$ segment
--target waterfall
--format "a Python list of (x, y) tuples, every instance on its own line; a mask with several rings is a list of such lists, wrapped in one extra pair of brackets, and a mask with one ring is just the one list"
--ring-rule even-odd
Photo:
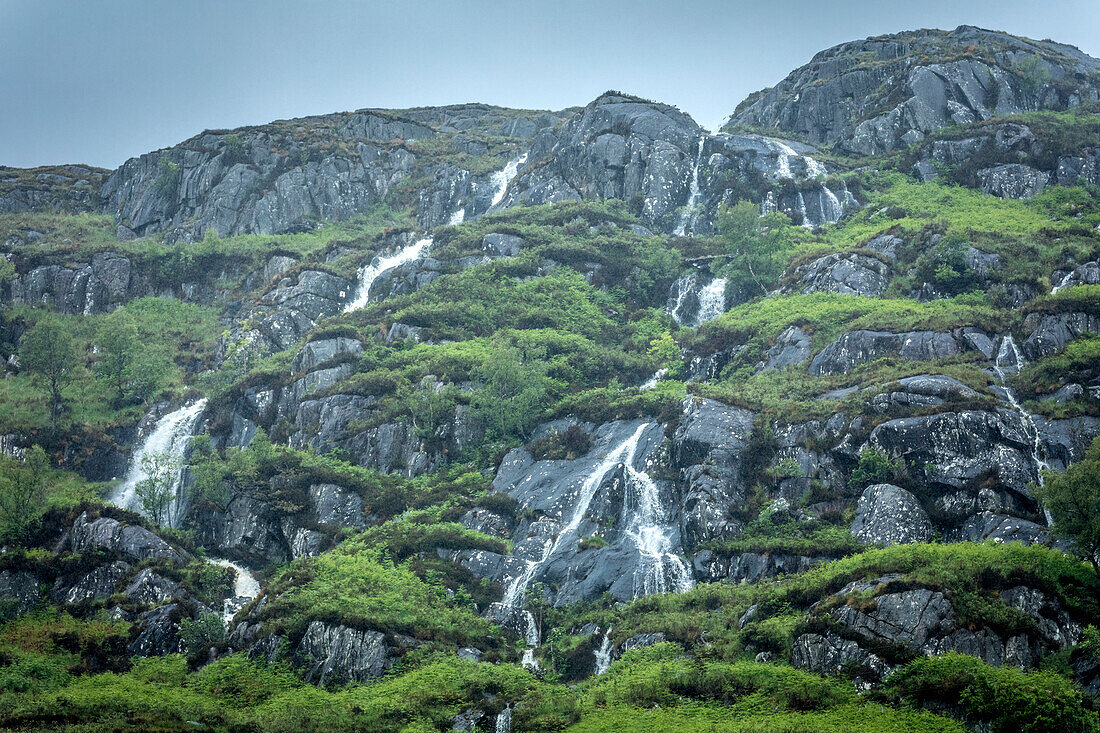
[(525, 153), (523, 155), (511, 161), (500, 171), (493, 173), (491, 177), (491, 181), (495, 189), (490, 207), (495, 206), (502, 201), (511, 182), (515, 178), (518, 173), (519, 166), (524, 164), (529, 154)]
[(366, 306), (368, 301), (371, 287), (380, 275), (396, 267), (420, 258), (431, 247), (432, 241), (431, 237), (427, 237), (397, 250), (394, 254), (386, 256), (377, 256), (365, 267), (361, 270), (358, 287), (354, 299), (345, 306), (344, 312), (349, 312)]
[[(836, 222), (843, 216), (844, 208), (835, 193), (822, 183), (822, 191), (823, 195), (821, 203), (822, 214), (824, 222)], [(826, 200), (829, 204), (826, 208)]]
[(780, 179), (795, 179), (790, 163), (791, 159), (797, 158), (802, 160), (808, 178), (816, 178), (820, 176), (827, 176), (827, 170), (825, 166), (810, 156), (797, 153), (794, 149), (780, 140), (769, 138), (764, 138), (767, 146), (775, 152), (777, 166), (776, 177)]
[(448, 225), (456, 225), (462, 223), (465, 219), (465, 208), (463, 207), (454, 212), (451, 216), (448, 221)]
[(725, 290), (727, 283), (727, 278), (714, 278), (699, 292), (699, 308), (695, 325), (700, 325), (717, 317), (725, 312)]
[(670, 298), (669, 302), (666, 309), (674, 321), (678, 324), (682, 324), (685, 322), (683, 310), (687, 301), (687, 296), (691, 294), (695, 288), (697, 283), (698, 275), (697, 271), (692, 270), (678, 278), (675, 284), (676, 288), (676, 294), (674, 299)]
[(626, 502), (630, 517), (626, 532), (634, 542), (641, 557), (641, 562), (634, 575), (634, 598), (657, 593), (682, 592), (690, 589), (694, 584), (686, 564), (672, 549), (672, 527), (667, 524), (657, 485), (646, 472), (636, 470), (629, 463), (625, 465), (628, 479)]
[(180, 510), (180, 491), (185, 453), (207, 401), (203, 398), (160, 418), (152, 431), (132, 454), (124, 481), (109, 495), (109, 501), (119, 507), (140, 512), (140, 502), (136, 493), (136, 486), (148, 477), (143, 464), (144, 457), (159, 454), (168, 454), (182, 466), (174, 478), (173, 489), (175, 497), (169, 510), (169, 524), (174, 527)]
[(1072, 278), (1075, 272), (1076, 271), (1071, 269), (1070, 272), (1065, 275), (1058, 284), (1053, 287), (1050, 293), (1052, 295), (1057, 294), (1061, 289), (1065, 288)]
[(497, 716), (495, 722), (495, 733), (511, 733), (512, 717), (512, 712), (510, 706), (503, 709)]
[(706, 135), (699, 138), (697, 154), (694, 164), (689, 196), (687, 203), (683, 211), (679, 222), (673, 233), (676, 236), (684, 236), (689, 225), (694, 225), (695, 215), (695, 210), (700, 193), (699, 175)]
[(1001, 344), (995, 359), (994, 369), (1001, 383), (999, 390), (1015, 412), (1019, 414), (1028, 430), (1029, 436), (1032, 440), (1031, 458), (1035, 465), (1039, 484), (1043, 484), (1042, 470), (1049, 469), (1049, 464), (1043, 457), (1043, 450), (1040, 433), (1031, 414), (1026, 411), (1019, 402), (1012, 389), (1006, 385), (1006, 370), (1016, 373), (1024, 366), (1024, 359), (1011, 335), (1005, 335), (1002, 339)]
[(667, 376), (668, 370), (667, 368), (660, 368), (645, 382), (639, 386), (639, 391), (647, 391), (656, 387), (657, 384)]
[(236, 573), (234, 585), (234, 597), (225, 600), (223, 607), (223, 620), (227, 627), (237, 612), (258, 595), (260, 591), (259, 583), (251, 572), (242, 566), (225, 559), (217, 558), (209, 558), (208, 563), (233, 569)]
[[(547, 564), (568, 539), (577, 540), (577, 531), (600, 485), (608, 473), (624, 464), (629, 467), (642, 434), (651, 424), (643, 423), (628, 438), (608, 452), (589, 473), (582, 483), (571, 518), (552, 542), (548, 542), (539, 559), (528, 561), (525, 570), (508, 584), (500, 605), (515, 612), (522, 608), (523, 596), (529, 585), (536, 576)], [(528, 646), (523, 655), (523, 665), (537, 671), (538, 665), (534, 658), (534, 649), (540, 642), (538, 626), (530, 612), (522, 611), (525, 625), (525, 636)]]
[(608, 628), (603, 638), (600, 648), (595, 651), (595, 675), (600, 675), (607, 671), (611, 663), (611, 633), (612, 629)]

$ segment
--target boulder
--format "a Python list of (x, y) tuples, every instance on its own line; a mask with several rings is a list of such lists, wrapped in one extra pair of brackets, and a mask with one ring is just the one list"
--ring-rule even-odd
[(392, 665), (384, 635), (376, 631), (354, 629), (346, 626), (314, 621), (308, 625), (305, 633), (295, 650), (295, 660), (305, 671), (304, 676), (307, 681), (320, 685), (328, 683), (358, 683), (371, 681), (382, 675)]
[(791, 283), (785, 288), (785, 292), (818, 293), (831, 293), (872, 296), (879, 296), (887, 289), (891, 272), (888, 266), (874, 256), (858, 252), (842, 252), (824, 256), (797, 267), (787, 276)]
[(189, 554), (172, 546), (150, 531), (142, 527), (133, 525), (124, 525), (117, 520), (105, 517), (90, 521), (85, 511), (75, 522), (70, 533), (70, 540), (72, 551), (78, 553), (99, 550), (117, 553), (132, 560), (140, 561), (148, 559), (164, 560), (179, 565), (185, 564), (191, 559)]
[(6, 620), (20, 616), (35, 608), (42, 601), (42, 595), (40, 591), (40, 581), (34, 574), (23, 571), (0, 570), (0, 620)]
[(855, 538), (866, 544), (887, 545), (926, 542), (932, 538), (933, 530), (930, 520), (916, 497), (902, 488), (889, 484), (875, 484), (865, 489), (860, 497), (855, 518), (851, 526), (851, 532)]
[(954, 334), (928, 331), (897, 333), (863, 330), (844, 333), (815, 356), (808, 369), (812, 375), (825, 375), (846, 374), (857, 366), (874, 361), (885, 356), (898, 356), (903, 359), (915, 361), (937, 360), (957, 356), (970, 347), (966, 342), (961, 344)]

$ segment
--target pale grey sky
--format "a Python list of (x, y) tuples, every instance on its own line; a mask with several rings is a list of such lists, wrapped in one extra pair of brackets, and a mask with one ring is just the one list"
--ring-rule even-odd
[(20, 166), (80, 162), (114, 168), (131, 156), (174, 144), (204, 129), (263, 123), (275, 119), (370, 107), (405, 107), (477, 101), (515, 107), (558, 109), (587, 103), (606, 89), (617, 89), (678, 106), (713, 130), (749, 92), (774, 84), (821, 49), (852, 39), (922, 27), (952, 28), (964, 23), (1073, 44), (1100, 57), (1100, 0), (905, 0), (787, 0), (664, 2), (649, 0), (393, 0), (386, 2), (339, 0), (0, 0), (0, 164)]

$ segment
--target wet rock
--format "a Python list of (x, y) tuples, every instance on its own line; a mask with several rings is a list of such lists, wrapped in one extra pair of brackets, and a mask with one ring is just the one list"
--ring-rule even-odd
[(1004, 164), (996, 167), (981, 170), (977, 173), (983, 192), (1003, 198), (1020, 199), (1030, 199), (1042, 191), (1050, 182), (1050, 174), (1021, 164)]
[(172, 546), (145, 528), (133, 525), (124, 525), (119, 521), (104, 517), (89, 522), (86, 511), (80, 515), (74, 524), (70, 533), (71, 548), (75, 554), (95, 550), (114, 552), (137, 561), (149, 559), (165, 560), (174, 564), (185, 564), (191, 559), (189, 554)]
[(514, 235), (495, 233), (486, 234), (482, 241), (482, 250), (488, 255), (492, 257), (515, 257), (526, 244), (522, 238)]
[(761, 367), (765, 371), (784, 367), (801, 363), (810, 357), (812, 343), (809, 335), (804, 332), (800, 327), (790, 326), (777, 338), (776, 343), (767, 351), (767, 362)]
[(812, 633), (802, 634), (793, 642), (791, 654), (791, 664), (797, 668), (821, 674), (839, 674), (855, 667), (877, 679), (884, 679), (893, 668), (875, 654), (861, 648), (857, 642), (843, 638), (831, 632), (822, 634)]
[(933, 529), (928, 517), (916, 497), (902, 488), (889, 484), (875, 484), (865, 489), (858, 502), (856, 515), (851, 527), (852, 535), (861, 542), (878, 545), (904, 544), (929, 541), (933, 535)]
[(318, 522), (322, 524), (360, 528), (365, 527), (365, 522), (363, 516), (363, 501), (361, 495), (333, 484), (313, 484), (309, 490), (309, 496)]
[(320, 685), (328, 683), (353, 683), (370, 681), (382, 675), (391, 664), (384, 635), (378, 632), (353, 629), (346, 626), (312, 621), (295, 650), (295, 657), (298, 664), (306, 669), (304, 676), (307, 681)]
[(959, 355), (969, 345), (960, 343), (954, 334), (928, 331), (897, 333), (859, 330), (843, 334), (814, 357), (809, 368), (810, 373), (816, 375), (846, 374), (857, 366), (887, 356), (898, 356), (904, 360), (923, 361), (947, 358)]
[(884, 292), (889, 282), (890, 268), (878, 259), (870, 255), (857, 252), (832, 253), (796, 268), (789, 276), (792, 284), (785, 288), (785, 292), (818, 293), (833, 293), (854, 295), (877, 296)]
[(158, 574), (151, 569), (147, 568), (138, 573), (124, 592), (128, 599), (132, 602), (147, 605), (159, 604), (177, 598), (185, 593), (179, 584)]
[(680, 423), (673, 437), (673, 458), (681, 473), (682, 499), (682, 522), (685, 546), (693, 547), (710, 539), (733, 536), (741, 531), (742, 525), (730, 516), (730, 510), (746, 498), (749, 486), (742, 470), (753, 429), (754, 413), (707, 399), (687, 398)]
[(1061, 351), (1069, 342), (1090, 334), (1100, 333), (1100, 316), (1088, 313), (1073, 312), (1044, 315), (1038, 325), (1021, 347), (1025, 357), (1031, 360), (1037, 360)]
[(78, 604), (87, 601), (102, 600), (112, 595), (119, 581), (129, 573), (131, 566), (127, 563), (120, 560), (95, 568), (71, 586), (67, 585), (61, 577), (56, 581), (51, 592), (52, 600), (56, 603)]
[(0, 619), (5, 620), (20, 616), (35, 608), (41, 601), (40, 582), (36, 575), (28, 572), (5, 570), (0, 572)]
[[(938, 503), (941, 510), (966, 516), (982, 510), (1022, 513), (1031, 507), (1026, 484), (1035, 480), (1035, 468), (1030, 456), (1031, 445), (1026, 428), (1016, 414), (1006, 411), (964, 411), (941, 413), (929, 416), (889, 420), (875, 427), (869, 438), (869, 445), (893, 456), (903, 456), (911, 465), (923, 467), (925, 483), (945, 489), (967, 489), (965, 496), (947, 491)], [(988, 476), (996, 476), (1001, 493), (971, 487), (972, 482)]]
[(998, 542), (1015, 541), (1024, 545), (1037, 544), (1050, 544), (1050, 534), (1049, 529), (1031, 521), (1007, 515), (990, 512), (982, 512), (966, 519), (962, 526), (947, 537), (950, 541), (961, 541), (978, 542), (990, 539)]
[(359, 340), (343, 337), (308, 342), (294, 358), (291, 365), (291, 370), (295, 373), (314, 370), (319, 366), (340, 357), (345, 358), (358, 356), (362, 351), (362, 345)]
[(977, 392), (955, 379), (940, 375), (918, 375), (898, 380), (898, 389), (878, 394), (871, 398), (870, 407), (875, 411), (881, 413), (898, 408), (939, 406), (950, 401), (971, 400), (979, 397)]
[(624, 653), (631, 650), (642, 648), (662, 643), (666, 640), (666, 635), (661, 631), (656, 633), (651, 633), (635, 635), (623, 641), (620, 647), (620, 653)]

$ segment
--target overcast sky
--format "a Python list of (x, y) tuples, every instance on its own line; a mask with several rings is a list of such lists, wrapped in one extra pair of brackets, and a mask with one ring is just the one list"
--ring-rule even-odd
[(750, 92), (773, 84), (820, 50), (847, 40), (920, 27), (952, 28), (964, 23), (1073, 44), (1100, 57), (1100, 0), (817, 0), (691, 1), (613, 0), (392, 0), (388, 1), (316, 0), (0, 0), (0, 164), (19, 166), (79, 162), (114, 168), (131, 156), (173, 144), (207, 128), (226, 128), (284, 118), (369, 107), (395, 108), (476, 101), (514, 107), (552, 109), (584, 104), (611, 88), (677, 105), (711, 130)]

